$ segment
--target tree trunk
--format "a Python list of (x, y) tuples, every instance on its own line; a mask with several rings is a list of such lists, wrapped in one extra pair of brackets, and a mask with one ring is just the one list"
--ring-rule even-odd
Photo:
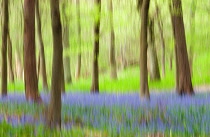
[(14, 83), (14, 73), (13, 68), (12, 53), (12, 42), (10, 37), (10, 33), (8, 31), (7, 43), (8, 41), (8, 53), (9, 67), (9, 78), (12, 83)]
[(76, 75), (76, 79), (79, 79), (80, 78), (81, 70), (81, 29), (80, 14), (80, 0), (77, 0), (77, 9), (78, 23), (78, 41), (79, 45), (78, 43), (79, 47), (79, 51), (77, 61)]
[(113, 16), (113, 4), (112, 0), (110, 0), (110, 19), (111, 33), (111, 37), (110, 52), (110, 58), (111, 74), (111, 79), (117, 79), (117, 69), (116, 65), (115, 50), (115, 35), (114, 31)]
[(160, 34), (161, 39), (162, 51), (162, 58), (161, 56), (162, 60), (162, 76), (165, 77), (165, 42), (163, 32), (163, 25), (159, 10), (158, 6), (156, 4), (156, 10), (157, 16), (158, 26)]
[(81, 52), (79, 52), (77, 58), (77, 62), (76, 75), (75, 77), (77, 81), (80, 77), (81, 71)]
[[(175, 55), (174, 53), (175, 57), (176, 71), (176, 91), (178, 91), (179, 87), (179, 66), (178, 61), (177, 48), (175, 40), (174, 43), (174, 49), (175, 53), (174, 51)], [(175, 39), (175, 29), (176, 29), (174, 25), (174, 23), (175, 19), (172, 12), (172, 7), (173, 6), (169, 5), (171, 17), (172, 27), (173, 32), (172, 30), (173, 34), (173, 35)], [(171, 58), (172, 60), (172, 57)]]
[(41, 58), (40, 60), (41, 56), (40, 58), (40, 53), (39, 51), (38, 60), (37, 65), (38, 63), (37, 68), (37, 79), (39, 84), (39, 80), (40, 70), (40, 66), (41, 68), (40, 62)]
[(126, 45), (123, 46), (122, 44), (120, 47), (120, 52), (121, 56), (120, 54), (121, 58), (120, 56), (121, 67), (124, 71), (128, 65), (126, 58)]
[(154, 19), (152, 18), (150, 18), (150, 23), (148, 29), (149, 42), (147, 54), (148, 56), (148, 62), (149, 66), (148, 64), (149, 67), (148, 68), (150, 76), (151, 81), (160, 80), (160, 73), (158, 61), (157, 56), (155, 45), (154, 29)]
[(24, 7), (24, 71), (25, 89), (26, 99), (28, 100), (32, 100), (36, 102), (41, 100), (39, 99), (41, 99), (38, 93), (38, 84), (36, 67), (36, 63), (35, 44), (35, 0), (25, 0)]
[(94, 93), (99, 93), (99, 74), (98, 61), (99, 51), (99, 47), (100, 31), (100, 24), (101, 4), (101, 0), (96, 0), (96, 4), (98, 8), (98, 13), (97, 11), (98, 15), (96, 21), (95, 19), (94, 32), (94, 43), (93, 58), (93, 66), (92, 77), (92, 81), (91, 92)]
[(140, 42), (140, 89), (141, 97), (144, 97), (149, 99), (150, 97), (148, 83), (148, 79), (147, 62), (147, 49), (148, 45), (147, 40), (147, 34), (148, 18), (148, 14), (150, 2), (150, 0), (143, 0), (143, 4), (141, 10), (141, 25)]
[(186, 94), (190, 94), (188, 95), (194, 94), (194, 91), (192, 86), (190, 70), (189, 62), (188, 57), (186, 42), (185, 35), (185, 30), (183, 20), (182, 7), (181, 0), (172, 0), (172, 24), (174, 28), (175, 43), (177, 56), (178, 72), (179, 79), (178, 83), (179, 83), (177, 92), (181, 95)]
[[(64, 76), (64, 65), (62, 61), (62, 71), (61, 72), (62, 79), (61, 79), (61, 91), (62, 91), (62, 93), (65, 93), (65, 76)], [(63, 61), (63, 60), (62, 60)]]
[(59, 6), (59, 1), (57, 0), (52, 0), (50, 1), (51, 11), (52, 29), (53, 35), (53, 59), (52, 72), (51, 91), (50, 103), (48, 108), (47, 119), (47, 125), (53, 128), (58, 127), (56, 126), (61, 127), (61, 104), (62, 104), (61, 100), (62, 74), (63, 53), (62, 38), (62, 29), (60, 17)]
[(191, 77), (193, 74), (193, 61), (194, 57), (193, 50), (194, 44), (195, 40), (194, 42), (195, 36), (195, 15), (197, 4), (197, 0), (192, 0), (191, 7), (190, 23), (191, 37), (191, 43), (189, 49), (189, 61), (190, 67)]
[(23, 80), (23, 66), (22, 62), (19, 48), (16, 48), (15, 57), (15, 64), (16, 70), (15, 68), (16, 72), (15, 70), (16, 73), (16, 76), (18, 80)]
[(1, 92), (2, 96), (7, 96), (7, 39), (9, 28), (9, 21), (8, 6), (8, 0), (3, 0), (3, 27), (2, 31), (3, 29), (2, 38), (2, 63), (1, 70), (2, 74), (1, 85)]
[(40, 49), (40, 64), (42, 79), (43, 90), (46, 91), (48, 91), (48, 86), (47, 79), (46, 70), (45, 55), (44, 46), (42, 37), (41, 24), (41, 19), (39, 9), (39, 0), (35, 0), (36, 2), (36, 11), (37, 27), (38, 34)]
[(171, 52), (169, 60), (169, 67), (171, 71), (173, 67), (173, 54)]
[[(69, 40), (69, 17), (66, 13), (66, 8), (67, 10), (66, 6), (67, 2), (63, 2), (62, 8), (63, 10), (63, 14), (64, 18), (63, 23), (64, 28), (63, 29), (63, 45), (64, 51), (69, 51), (70, 47)], [(65, 81), (68, 83), (72, 83), (71, 71), (70, 64), (70, 58), (69, 54), (64, 54), (64, 73)]]

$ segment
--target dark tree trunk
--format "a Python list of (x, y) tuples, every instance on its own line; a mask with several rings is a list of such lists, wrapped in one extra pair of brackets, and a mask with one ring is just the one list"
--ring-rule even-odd
[(39, 99), (41, 99), (38, 93), (38, 84), (36, 67), (36, 63), (35, 44), (35, 0), (25, 0), (24, 7), (24, 72), (25, 88), (25, 92), (27, 100), (32, 100), (36, 102), (41, 100)]
[(150, 79), (151, 81), (160, 80), (160, 73), (158, 61), (157, 54), (155, 46), (155, 42), (154, 29), (154, 20), (151, 16), (149, 20), (150, 24), (149, 22), (148, 33), (149, 41), (147, 54), (148, 56), (148, 70), (150, 75)]
[[(64, 15), (63, 22), (63, 45), (64, 51), (69, 51), (70, 47), (69, 40), (69, 17), (66, 13), (66, 8), (67, 10), (66, 6), (67, 2), (63, 2), (62, 8), (63, 10), (63, 17)], [(71, 71), (70, 62), (70, 58), (69, 54), (64, 54), (64, 73), (65, 81), (68, 83), (72, 83)]]
[(78, 43), (79, 49), (79, 54), (78, 52), (77, 62), (76, 75), (76, 79), (79, 79), (80, 78), (81, 70), (81, 30), (80, 15), (80, 0), (77, 0), (77, 9), (78, 23), (78, 41), (79, 45)]
[(99, 74), (98, 61), (99, 51), (99, 47), (100, 31), (100, 24), (101, 4), (101, 0), (96, 0), (96, 4), (98, 8), (98, 12), (96, 12), (100, 15), (98, 15), (96, 21), (95, 19), (94, 32), (94, 43), (93, 58), (93, 66), (92, 77), (92, 81), (91, 92), (94, 93), (99, 93)]
[(162, 60), (161, 58), (162, 62), (162, 75), (164, 78), (165, 74), (165, 42), (163, 32), (163, 25), (159, 10), (159, 8), (156, 4), (156, 8), (157, 18), (158, 26), (160, 34), (161, 39), (162, 51), (162, 58), (161, 56)]
[(186, 43), (185, 34), (185, 30), (183, 21), (182, 8), (181, 0), (172, 0), (172, 17), (173, 19), (172, 24), (174, 27), (175, 44), (176, 48), (177, 55), (178, 73), (179, 79), (178, 83), (179, 83), (177, 92), (181, 95), (186, 94), (194, 94), (194, 91), (192, 85), (191, 79), (190, 68), (188, 58), (187, 48)]
[(60, 17), (59, 6), (59, 1), (57, 0), (52, 0), (50, 1), (51, 11), (52, 28), (53, 36), (53, 59), (52, 72), (51, 91), (50, 103), (48, 108), (48, 112), (46, 117), (48, 126), (52, 127), (53, 128), (57, 127), (61, 127), (61, 103), (62, 105), (61, 99), (62, 77), (63, 55), (62, 36), (62, 29)]
[(111, 37), (110, 52), (110, 57), (111, 73), (111, 79), (117, 79), (117, 69), (116, 65), (115, 50), (115, 35), (114, 31), (113, 16), (113, 4), (112, 0), (110, 0), (110, 19), (111, 33)]
[(39, 0), (35, 0), (36, 2), (36, 11), (37, 27), (38, 34), (40, 49), (40, 65), (42, 80), (43, 89), (44, 91), (48, 91), (48, 86), (47, 79), (46, 70), (45, 55), (44, 46), (42, 37), (41, 24), (41, 19), (39, 9)]
[(13, 60), (12, 55), (12, 42), (10, 37), (10, 33), (8, 31), (8, 37), (7, 38), (8, 42), (7, 40), (8, 44), (8, 54), (9, 68), (9, 78), (12, 83), (14, 83), (14, 74), (13, 67), (13, 63), (12, 58)]
[(7, 96), (7, 39), (9, 27), (9, 21), (8, 6), (8, 0), (3, 0), (3, 27), (2, 31), (3, 29), (2, 38), (2, 63), (1, 70), (2, 74), (1, 85), (1, 92), (2, 96)]
[(147, 63), (147, 49), (148, 45), (147, 40), (147, 34), (148, 18), (149, 4), (150, 6), (150, 0), (143, 0), (143, 2), (141, 10), (141, 25), (140, 42), (140, 89), (141, 97), (150, 98), (148, 82), (148, 78)]

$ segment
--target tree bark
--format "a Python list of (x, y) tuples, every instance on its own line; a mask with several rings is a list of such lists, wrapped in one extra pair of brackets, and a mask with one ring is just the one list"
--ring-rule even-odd
[(163, 25), (159, 10), (159, 8), (156, 4), (156, 9), (157, 17), (158, 27), (160, 34), (162, 49), (162, 58), (161, 56), (162, 60), (162, 76), (165, 77), (165, 42), (163, 32)]
[(148, 18), (148, 14), (150, 2), (150, 0), (143, 0), (143, 2), (141, 10), (141, 25), (140, 42), (140, 93), (141, 97), (144, 97), (148, 99), (150, 98), (148, 82), (148, 78), (147, 63), (147, 49), (148, 45), (147, 40), (147, 34)]
[(91, 92), (94, 93), (99, 93), (99, 74), (98, 61), (99, 51), (99, 47), (100, 31), (100, 24), (101, 4), (101, 0), (96, 0), (96, 4), (98, 8), (98, 12), (96, 12), (100, 15), (98, 15), (96, 21), (95, 19), (94, 32), (94, 42), (93, 57), (93, 66), (92, 77), (92, 81)]
[(38, 93), (38, 84), (36, 67), (36, 63), (35, 44), (35, 0), (25, 0), (24, 7), (24, 73), (25, 89), (26, 99), (28, 100), (32, 100), (36, 102), (41, 100), (39, 99), (41, 99)]
[[(66, 8), (67, 10), (66, 6), (67, 2), (63, 2), (62, 8), (63, 10), (63, 17), (64, 15), (63, 22), (63, 27), (64, 25), (63, 32), (63, 45), (64, 51), (69, 51), (70, 47), (69, 40), (69, 18), (67, 14), (66, 13)], [(71, 71), (70, 62), (70, 58), (69, 54), (64, 54), (64, 73), (65, 81), (68, 83), (72, 83)]]
[(81, 74), (81, 29), (80, 14), (80, 0), (77, 0), (77, 11), (78, 21), (77, 19), (78, 23), (78, 41), (79, 45), (78, 43), (79, 47), (79, 52), (77, 58), (77, 62), (76, 75), (76, 79), (79, 79)]
[(149, 41), (147, 53), (148, 57), (148, 68), (150, 76), (150, 80), (153, 81), (160, 80), (160, 73), (158, 61), (157, 56), (155, 45), (154, 27), (154, 18), (152, 17), (150, 17), (149, 22), (148, 33)]
[(111, 74), (111, 79), (117, 79), (117, 69), (116, 65), (115, 50), (115, 35), (114, 31), (113, 16), (113, 4), (112, 0), (110, 0), (110, 19), (111, 33), (111, 37), (110, 52), (110, 58)]
[(9, 28), (9, 21), (8, 6), (8, 0), (3, 0), (3, 27), (2, 31), (3, 29), (2, 36), (2, 63), (1, 70), (2, 74), (1, 87), (1, 92), (2, 96), (7, 96), (7, 39)]
[(41, 24), (41, 19), (39, 9), (39, 0), (35, 0), (36, 2), (36, 11), (37, 27), (38, 34), (40, 49), (40, 66), (42, 78), (42, 82), (43, 88), (44, 91), (48, 91), (48, 87), (47, 78), (46, 69), (45, 56), (44, 45), (42, 37)]
[(185, 34), (185, 30), (183, 20), (182, 7), (181, 0), (172, 0), (172, 24), (174, 29), (174, 35), (176, 50), (176, 56), (178, 67), (178, 89), (177, 91), (179, 95), (187, 94), (191, 95), (194, 94), (194, 91), (192, 86), (190, 70), (189, 62), (188, 57), (186, 42)]
[(14, 83), (14, 77), (13, 64), (12, 49), (12, 42), (10, 37), (10, 33), (8, 31), (7, 43), (8, 41), (8, 54), (9, 68), (9, 78), (12, 83)]
[(48, 108), (47, 119), (47, 125), (53, 128), (57, 127), (61, 127), (61, 103), (62, 105), (61, 99), (62, 75), (63, 55), (62, 36), (62, 29), (60, 17), (59, 6), (59, 1), (57, 0), (52, 0), (50, 1), (51, 11), (52, 29), (53, 35), (53, 58), (52, 73), (51, 90), (50, 103)]

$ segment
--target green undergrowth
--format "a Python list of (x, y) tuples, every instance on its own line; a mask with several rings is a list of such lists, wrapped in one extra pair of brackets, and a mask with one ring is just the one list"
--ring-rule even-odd
[[(109, 72), (104, 73), (99, 76), (99, 83), (100, 91), (103, 92), (123, 93), (126, 92), (138, 92), (139, 90), (140, 83), (139, 78), (140, 76), (138, 67), (131, 67), (133, 68), (128, 68), (124, 70), (119, 70), (118, 73), (118, 79), (116, 80), (112, 80), (111, 81)], [(149, 86), (151, 91), (157, 91), (166, 90), (171, 91), (175, 86), (175, 71), (174, 67), (171, 71), (168, 67), (168, 69), (166, 69), (166, 73), (165, 78), (161, 76), (161, 80), (159, 81), (151, 81), (149, 78)], [(194, 62), (194, 66), (195, 66), (193, 70), (192, 81), (194, 86), (206, 85), (210, 85), (210, 71), (204, 66), (207, 65), (199, 62)], [(88, 78), (84, 79), (82, 78), (76, 81), (74, 79), (72, 84), (70, 84), (66, 83), (66, 91), (73, 92), (89, 92), (91, 85), (91, 78)], [(23, 92), (24, 90), (24, 85), (23, 81), (16, 81), (14, 84), (10, 83), (8, 85), (8, 90), (11, 92), (16, 92), (18, 91)], [(39, 90), (42, 91), (42, 86), (41, 81), (40, 79), (39, 86)], [(207, 55), (203, 55), (202, 57), (204, 61), (207, 61)], [(199, 65), (199, 68), (195, 67)], [(207, 62), (210, 66), (210, 61), (209, 63)]]

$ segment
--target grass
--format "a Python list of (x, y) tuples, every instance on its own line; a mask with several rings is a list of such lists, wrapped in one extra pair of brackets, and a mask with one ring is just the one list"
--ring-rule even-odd
[[(111, 80), (110, 77), (109, 72), (100, 75), (99, 80), (100, 91), (108, 93), (112, 92), (116, 93), (133, 92), (138, 92), (139, 90), (140, 83), (139, 78), (140, 76), (138, 67), (131, 67), (133, 68), (128, 68), (125, 70), (120, 70), (118, 73), (118, 80)], [(161, 78), (161, 81), (150, 81), (149, 79), (149, 84), (150, 90), (167, 90), (171, 91), (175, 86), (175, 72), (174, 67), (172, 70), (166, 69), (166, 76)], [(210, 72), (207, 67), (204, 66), (207, 65), (199, 62), (195, 62), (194, 65), (195, 66), (193, 70), (194, 71), (192, 79), (192, 82), (194, 86), (206, 85), (210, 85)], [(79, 91), (82, 92), (89, 92), (91, 85), (91, 78), (86, 78), (84, 79), (82, 78), (76, 81), (75, 82), (74, 80), (72, 84), (66, 84), (66, 91), (75, 92)], [(24, 83), (21, 81), (16, 81), (14, 84), (10, 83), (8, 85), (8, 89), (10, 92), (19, 91), (21, 92), (24, 91)], [(208, 61), (208, 57), (209, 56), (205, 55), (201, 58), (206, 62)], [(41, 92), (42, 88), (42, 85), (39, 81), (39, 89)], [(210, 63), (206, 63), (209, 65), (210, 67)], [(199, 68), (195, 67), (199, 65)]]

